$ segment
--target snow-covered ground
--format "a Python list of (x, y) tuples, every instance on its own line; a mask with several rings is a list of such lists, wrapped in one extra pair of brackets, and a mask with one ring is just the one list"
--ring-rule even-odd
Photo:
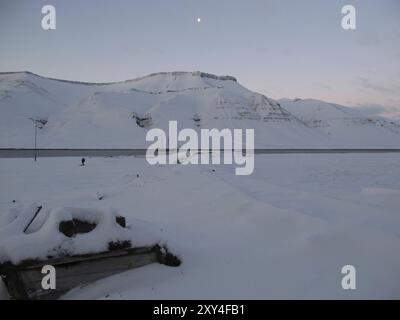
[[(181, 257), (183, 264), (177, 268), (154, 264), (122, 273), (72, 291), (63, 297), (77, 299), (200, 298), (398, 298), (400, 294), (400, 156), (396, 154), (349, 155), (256, 155), (255, 170), (251, 176), (234, 176), (234, 166), (219, 165), (201, 166), (185, 166), (179, 165), (151, 166), (142, 158), (127, 157), (113, 158), (88, 158), (86, 166), (80, 167), (78, 158), (40, 158), (36, 163), (31, 159), (0, 159), (0, 214), (5, 215), (13, 206), (40, 203), (45, 209), (63, 206), (102, 209), (114, 208), (127, 217), (128, 224), (138, 220), (157, 231), (173, 252)], [(341, 287), (341, 266), (353, 264), (357, 271), (357, 290), (344, 291)], [(0, 287), (0, 296), (6, 298), (4, 288)], [(98, 192), (105, 197), (98, 201)]]

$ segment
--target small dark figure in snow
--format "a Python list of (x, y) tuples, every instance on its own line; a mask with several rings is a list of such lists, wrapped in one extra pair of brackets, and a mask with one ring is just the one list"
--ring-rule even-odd
[(140, 175), (139, 174), (135, 175), (137, 176), (138, 185), (141, 186), (142, 186), (142, 181), (141, 183)]
[(81, 161), (81, 166), (84, 166), (85, 164), (85, 158), (82, 158)]

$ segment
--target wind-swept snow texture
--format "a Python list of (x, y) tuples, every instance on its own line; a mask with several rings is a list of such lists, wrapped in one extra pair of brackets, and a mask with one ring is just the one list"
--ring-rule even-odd
[[(152, 234), (163, 240), (181, 258), (182, 264), (177, 269), (155, 264), (125, 272), (74, 290), (63, 297), (75, 299), (136, 299), (197, 298), (204, 299), (255, 298), (398, 298), (400, 294), (400, 213), (400, 160), (398, 154), (355, 154), (308, 155), (255, 155), (255, 173), (249, 176), (234, 176), (234, 165), (185, 166), (179, 165), (149, 166), (143, 158), (128, 157), (110, 158), (89, 158), (85, 167), (79, 166), (80, 158), (41, 158), (36, 163), (30, 159), (0, 159), (1, 177), (0, 194), (0, 222), (10, 222), (9, 210), (36, 202), (44, 207), (26, 238), (32, 237), (45, 220), (47, 209), (68, 207), (89, 208), (88, 212), (105, 212), (106, 208), (114, 208), (125, 217), (133, 236), (143, 240), (143, 235)], [(343, 290), (341, 268), (349, 264), (356, 268), (356, 290)], [(17, 243), (7, 242), (7, 249), (24, 252)], [(83, 233), (75, 238), (76, 244), (85, 240)], [(98, 201), (98, 191), (105, 197)]]
[(94, 84), (51, 79), (26, 72), (0, 73), (0, 147), (33, 147), (33, 124), (28, 118), (40, 119), (48, 122), (38, 130), (38, 147), (79, 148), (142, 148), (148, 146), (145, 140), (147, 130), (155, 127), (167, 130), (169, 120), (178, 120), (178, 129), (225, 128), (255, 128), (255, 148), (322, 147), (360, 147), (379, 148), (400, 147), (400, 130), (398, 124), (379, 118), (369, 119), (361, 115), (356, 116), (353, 109), (321, 103), (316, 106), (314, 101), (305, 100), (301, 102), (283, 101), (278, 102), (263, 95), (250, 91), (239, 84), (234, 77), (226, 76), (221, 77), (200, 72), (179, 72), (159, 73), (136, 79), (113, 83)]

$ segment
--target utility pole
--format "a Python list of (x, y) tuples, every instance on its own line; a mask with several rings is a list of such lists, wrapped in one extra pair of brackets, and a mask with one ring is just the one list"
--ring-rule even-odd
[(34, 144), (34, 161), (37, 161), (37, 122), (39, 121), (33, 118), (29, 118), (34, 124), (35, 131)]
[(37, 123), (36, 119), (34, 123), (35, 125), (35, 139), (34, 146), (35, 152), (34, 157), (34, 161), (37, 161)]

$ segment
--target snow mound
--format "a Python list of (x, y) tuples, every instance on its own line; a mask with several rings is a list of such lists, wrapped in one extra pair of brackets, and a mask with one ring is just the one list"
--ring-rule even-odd
[[(85, 208), (60, 207), (46, 210), (42, 224), (24, 233), (24, 229), (28, 226), (37, 211), (37, 203), (24, 207), (18, 207), (10, 211), (2, 220), (0, 226), (0, 262), (11, 261), (14, 265), (26, 260), (34, 259), (43, 260), (56, 257), (103, 252), (108, 250), (111, 242), (115, 244), (130, 242), (133, 247), (137, 247), (156, 244), (160, 242), (153, 229), (149, 228), (149, 225), (136, 220), (133, 225), (124, 228), (118, 224), (116, 218), (120, 216), (115, 209), (104, 210)], [(80, 233), (70, 237), (60, 231), (60, 223), (74, 220), (79, 220), (95, 226), (91, 232)]]

